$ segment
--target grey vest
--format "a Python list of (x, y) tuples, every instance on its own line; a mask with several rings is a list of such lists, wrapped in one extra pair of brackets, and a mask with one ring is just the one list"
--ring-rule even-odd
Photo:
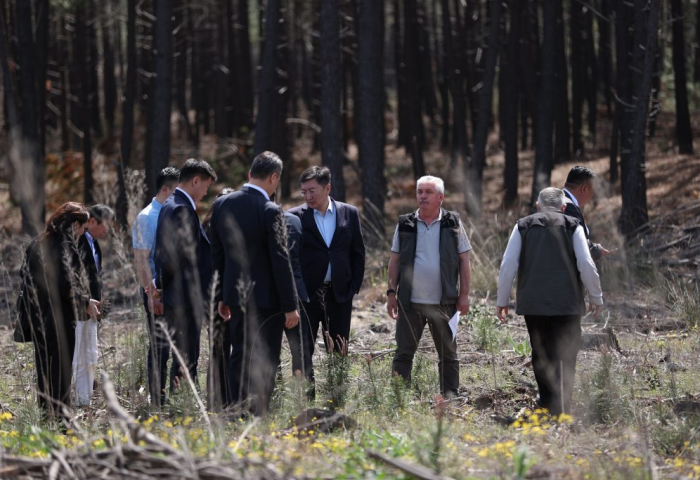
[[(460, 218), (456, 212), (442, 210), (442, 217), (440, 223), (440, 263), (442, 294), (441, 304), (456, 304), (459, 295), (458, 290), (459, 266), (458, 238), (460, 231)], [(400, 263), (398, 289), (398, 300), (406, 309), (410, 305), (417, 238), (417, 217), (415, 212), (400, 216), (398, 226), (399, 237)]]
[(517, 287), (517, 315), (557, 316), (585, 314), (584, 290), (577, 267), (573, 244), (573, 233), (579, 224), (578, 220), (558, 212), (540, 212), (518, 220), (518, 229), (522, 239), (522, 246), (519, 263)]

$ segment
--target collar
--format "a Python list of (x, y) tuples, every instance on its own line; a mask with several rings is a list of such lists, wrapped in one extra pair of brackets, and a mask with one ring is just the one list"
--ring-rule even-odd
[[(333, 214), (335, 209), (334, 203), (333, 199), (329, 197), (329, 203), (326, 212), (327, 213)], [(319, 215), (323, 215), (321, 212), (315, 209), (312, 209), (314, 213), (314, 215), (319, 214)]]
[(249, 183), (246, 183), (242, 186), (244, 187), (248, 187), (256, 190), (262, 193), (266, 199), (266, 200), (270, 201), (270, 198), (268, 194), (265, 190), (260, 187)]
[[(443, 214), (443, 210), (441, 207), (439, 210), (439, 214), (436, 220), (435, 220), (430, 224), (441, 221)], [(420, 211), (418, 208), (415, 213), (416, 213), (416, 219), (426, 224), (427, 226), (427, 222), (426, 222), (420, 218)]]
[[(162, 203), (157, 200), (154, 196), (151, 203), (152, 207), (156, 207), (158, 208), (162, 207)], [(185, 193), (187, 192), (182, 192)]]
[(574, 204), (577, 208), (580, 208), (579, 203), (575, 195), (574, 195), (569, 191), (565, 188), (564, 187), (564, 192), (566, 192)]
[(176, 187), (176, 191), (179, 191), (187, 197), (185, 198), (188, 198), (194, 210), (196, 211), (196, 205), (194, 201), (190, 195), (185, 191), (179, 187)]
[(91, 246), (94, 245), (94, 238), (90, 235), (88, 231), (86, 230), (84, 233), (85, 236)]

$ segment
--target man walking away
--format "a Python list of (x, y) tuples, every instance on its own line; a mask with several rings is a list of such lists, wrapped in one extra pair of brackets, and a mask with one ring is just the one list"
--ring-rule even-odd
[(586, 311), (583, 286), (589, 291), (589, 310), (597, 317), (602, 308), (603, 302), (599, 276), (595, 264), (590, 255), (583, 228), (577, 219), (563, 214), (566, 208), (564, 191), (549, 187), (539, 193), (536, 213), (519, 220), (513, 230), (501, 264), (498, 283), (497, 316), (501, 322), (506, 322), (510, 292), (517, 273), (517, 314), (524, 315), (532, 347), (532, 364), (539, 391), (539, 406), (546, 408), (554, 415), (570, 412), (576, 360), (581, 341), (581, 317)]

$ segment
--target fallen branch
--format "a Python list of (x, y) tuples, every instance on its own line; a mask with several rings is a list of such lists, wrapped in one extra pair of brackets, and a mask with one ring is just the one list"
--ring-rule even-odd
[(451, 480), (451, 477), (443, 476), (436, 473), (432, 470), (424, 466), (412, 464), (402, 460), (388, 457), (372, 450), (366, 450), (365, 452), (369, 457), (387, 464), (420, 480)]

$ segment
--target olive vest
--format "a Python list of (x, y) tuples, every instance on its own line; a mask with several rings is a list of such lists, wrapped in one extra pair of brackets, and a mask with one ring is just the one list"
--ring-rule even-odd
[(573, 233), (580, 224), (578, 220), (559, 212), (539, 212), (518, 221), (517, 225), (522, 241), (522, 245), (519, 262), (517, 288), (517, 315), (557, 316), (585, 314), (584, 290), (577, 267), (577, 262), (573, 246)]
[[(458, 241), (460, 230), (460, 216), (455, 212), (442, 210), (442, 217), (440, 221), (440, 241), (439, 245), (442, 294), (441, 304), (456, 304), (458, 297), (459, 262)], [(407, 308), (410, 304), (413, 282), (413, 274), (417, 240), (418, 222), (417, 216), (415, 212), (400, 216), (398, 226), (400, 259), (398, 289), (397, 295), (399, 302)]]

